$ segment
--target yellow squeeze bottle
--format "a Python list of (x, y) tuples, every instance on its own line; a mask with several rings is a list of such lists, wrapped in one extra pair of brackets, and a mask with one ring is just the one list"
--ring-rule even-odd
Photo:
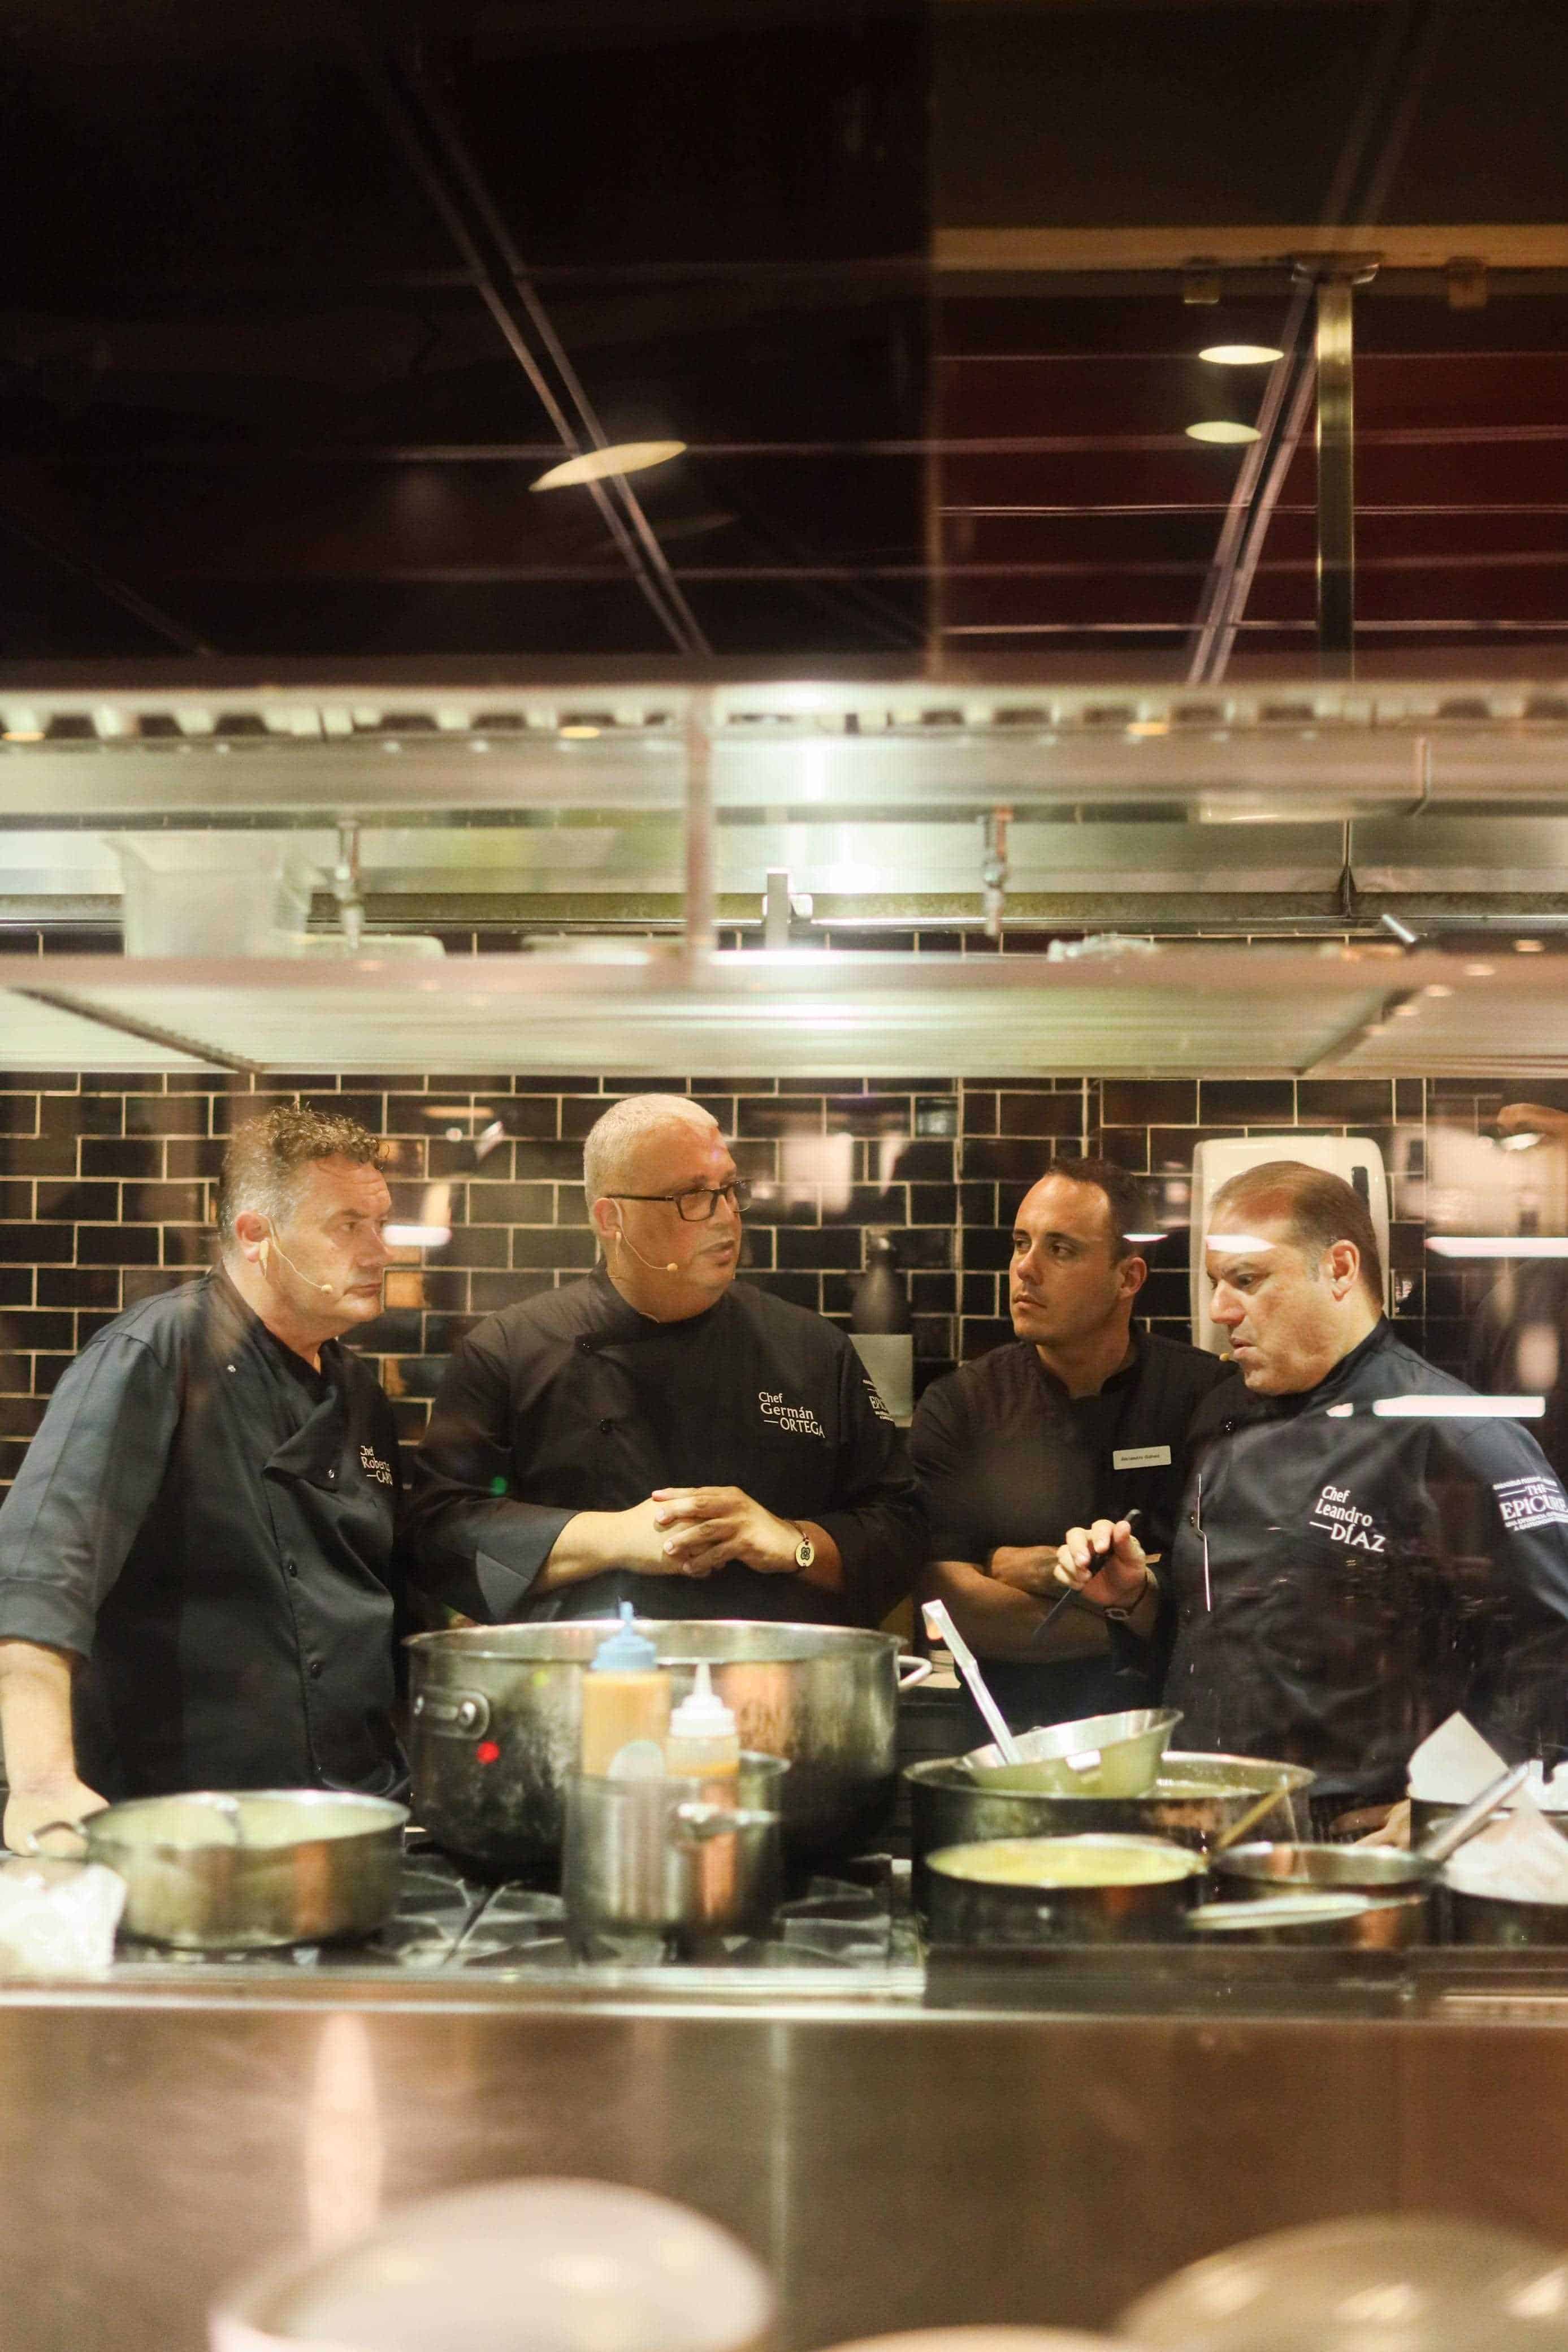
[(711, 1779), (738, 1776), (740, 1755), (736, 1716), (712, 1690), (710, 1665), (705, 1661), (697, 1664), (695, 1689), (673, 1712), (664, 1749), (666, 1770), (670, 1776)]
[(583, 1773), (601, 1777), (614, 1772), (616, 1757), (633, 1741), (663, 1743), (671, 1720), (670, 1680), (658, 1668), (655, 1644), (635, 1630), (632, 1602), (620, 1603), (621, 1625), (599, 1647), (582, 1680), (580, 1762)]

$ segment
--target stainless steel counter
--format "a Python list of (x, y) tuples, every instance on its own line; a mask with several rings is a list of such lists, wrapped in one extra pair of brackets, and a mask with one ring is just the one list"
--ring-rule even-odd
[(5, 2222), (6, 2352), (199, 2352), (204, 2307), (219, 2283), (287, 2243), (353, 2231), (385, 2201), (497, 2174), (560, 2171), (631, 2182), (682, 2198), (734, 2228), (774, 2270), (781, 2294), (780, 2352), (937, 2320), (1103, 2323), (1134, 2292), (1195, 2255), (1274, 2225), (1364, 2208), (1437, 2207), (1530, 2226), (1568, 2244), (1568, 1979), (1522, 1955), (1401, 1997), (1402, 2015), (1352, 2017), (1024, 2013), (1009, 1974), (946, 1986), (951, 2009), (921, 2008), (918, 1973), (908, 1969), (381, 1972), (128, 1967), (97, 1986), (0, 1988), (0, 2208)]

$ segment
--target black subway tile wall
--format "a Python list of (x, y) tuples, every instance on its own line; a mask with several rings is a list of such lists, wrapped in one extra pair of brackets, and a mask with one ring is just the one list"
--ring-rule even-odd
[(581, 1137), (609, 1102), (626, 1091), (690, 1090), (737, 1136), (736, 1159), (754, 1187), (746, 1279), (846, 1323), (869, 1229), (891, 1231), (915, 1313), (917, 1386), (1008, 1338), (1006, 1272), (1012, 1211), (1053, 1157), (1098, 1150), (1146, 1179), (1150, 1226), (1167, 1229), (1149, 1255), (1148, 1319), (1176, 1336), (1186, 1331), (1187, 1179), (1200, 1136), (1352, 1129), (1378, 1137), (1394, 1174), (1393, 1258), (1403, 1324), (1437, 1362), (1462, 1370), (1470, 1318), (1490, 1279), (1486, 1270), (1428, 1265), (1422, 1215), (1430, 1134), (1439, 1126), (1473, 1130), (1494, 1116), (1510, 1089), (1483, 1081), (1012, 1078), (890, 1080), (500, 1076), (287, 1075), (256, 1084), (216, 1074), (53, 1073), (0, 1074), (0, 1483), (11, 1478), (60, 1372), (108, 1317), (202, 1270), (212, 1254), (211, 1195), (225, 1135), (237, 1120), (296, 1093), (354, 1115), (387, 1137), (387, 1170), (400, 1222), (450, 1229), (444, 1246), (402, 1249), (387, 1279), (384, 1313), (360, 1340), (393, 1397), (404, 1438), (417, 1441), (447, 1354), (478, 1317), (580, 1275), (594, 1259), (580, 1184)]

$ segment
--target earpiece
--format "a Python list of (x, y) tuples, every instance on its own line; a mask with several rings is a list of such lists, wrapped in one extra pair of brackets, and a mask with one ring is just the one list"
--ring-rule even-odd
[[(329, 1297), (337, 1297), (338, 1286), (307, 1277), (278, 1243), (278, 1255), (296, 1275), (298, 1278), (308, 1287)], [(271, 1239), (264, 1236), (258, 1252), (259, 1261), (264, 1274), (267, 1272), (271, 1248)]]
[(623, 1244), (640, 1262), (651, 1270), (674, 1273), (679, 1270), (678, 1262), (671, 1261), (661, 1266), (657, 1262), (648, 1260), (630, 1241), (624, 1231), (623, 1225), (618, 1224), (615, 1234), (617, 1244)]

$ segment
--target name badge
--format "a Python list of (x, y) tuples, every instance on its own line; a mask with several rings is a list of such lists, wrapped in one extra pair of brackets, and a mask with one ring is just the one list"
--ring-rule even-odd
[(1113, 1469), (1118, 1471), (1171, 1466), (1172, 1454), (1169, 1445), (1152, 1445), (1141, 1447), (1113, 1450), (1112, 1460)]

